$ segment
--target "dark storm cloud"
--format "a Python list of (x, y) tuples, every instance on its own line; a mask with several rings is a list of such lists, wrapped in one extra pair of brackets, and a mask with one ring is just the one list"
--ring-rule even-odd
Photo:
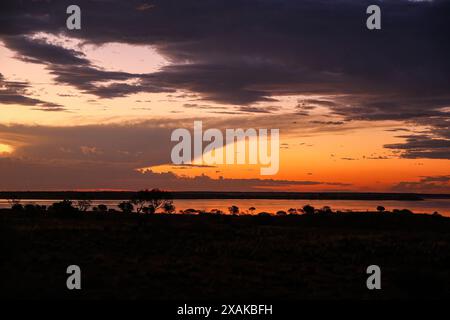
[(299, 101), (298, 107), (303, 108), (314, 108), (317, 106), (319, 106), (332, 107), (336, 105), (336, 103), (332, 101), (316, 99), (306, 99)]
[(387, 129), (384, 131), (393, 132), (409, 132), (412, 130), (405, 128), (393, 128), (391, 129)]
[(342, 121), (327, 121), (313, 120), (315, 121), (310, 121), (310, 123), (322, 125), (342, 125), (346, 123)]
[(421, 181), (426, 182), (439, 182), (450, 183), (450, 175), (445, 175), (447, 176), (425, 176), (421, 177)]
[(74, 50), (68, 49), (49, 43), (42, 39), (32, 39), (21, 36), (16, 36), (14, 37), (7, 37), (3, 38), (3, 41), (8, 48), (17, 52), (19, 58), (27, 62), (60, 64), (64, 65), (69, 64), (89, 64), (89, 61), (83, 57), (83, 53)]
[[(366, 0), (297, 0), (238, 0), (155, 0), (147, 7), (140, 1), (77, 1), (82, 10), (82, 30), (70, 31), (65, 28), (65, 9), (71, 2), (65, 1), (2, 1), (0, 13), (0, 34), (7, 46), (14, 50), (24, 59), (45, 62), (57, 82), (71, 85), (85, 92), (108, 98), (140, 92), (165, 92), (178, 89), (199, 94), (202, 99), (248, 107), (257, 102), (274, 100), (274, 96), (298, 94), (328, 96), (322, 101), (307, 101), (299, 114), (308, 115), (307, 111), (317, 106), (324, 106), (348, 120), (398, 120), (429, 126), (435, 139), (448, 139), (447, 129), (437, 123), (449, 117), (450, 95), (450, 42), (448, 38), (450, 31), (450, 0), (421, 1), (393, 0), (380, 1)], [(112, 42), (152, 45), (172, 63), (154, 73), (144, 75), (113, 72), (98, 69), (89, 64), (79, 52), (61, 49), (44, 42), (30, 43), (22, 37), (40, 31), (76, 37), (86, 42), (97, 44)], [(370, 31), (365, 27), (366, 9), (369, 4), (379, 4), (382, 9), (382, 30)], [(445, 157), (446, 153), (433, 147), (407, 152), (410, 156)]]
[(398, 95), (388, 96), (366, 95), (360, 96), (356, 95), (342, 98), (337, 98), (335, 106), (331, 107), (335, 114), (347, 117), (350, 120), (406, 120), (420, 121), (420, 119), (427, 119), (427, 123), (433, 117), (440, 119), (446, 119), (450, 117), (450, 113), (442, 110), (450, 105), (450, 94), (443, 91), (441, 98), (436, 96), (429, 97), (418, 95), (413, 91), (407, 96)]
[[(97, 68), (91, 64), (89, 60), (85, 59), (83, 53), (75, 50), (64, 48), (48, 42), (44, 39), (37, 38), (33, 39), (21, 36), (11, 36), (3, 38), (3, 41), (8, 48), (15, 51), (18, 58), (24, 61), (29, 62), (45, 64), (50, 73), (55, 76), (55, 81), (61, 84), (70, 85), (86, 93), (94, 94), (101, 98), (110, 98), (126, 96), (134, 93), (145, 92), (173, 92), (173, 89), (158, 87), (149, 83), (143, 83), (141, 74), (133, 74), (124, 72), (108, 71)], [(109, 81), (123, 81), (103, 85), (98, 83)], [(122, 83), (130, 80), (134, 80), (136, 84)]]
[(74, 126), (67, 127), (49, 126), (0, 125), (0, 137), (9, 137), (9, 144), (15, 146), (14, 156), (18, 157), (43, 161), (58, 161), (66, 163), (70, 166), (71, 161), (88, 161), (100, 163), (122, 163), (134, 168), (142, 167), (150, 165), (157, 165), (170, 162), (170, 155), (171, 147), (170, 134), (173, 128), (158, 128), (154, 123), (148, 123), (116, 125), (96, 125)]
[(0, 190), (60, 190), (83, 189), (106, 189), (133, 190), (149, 188), (194, 191), (212, 190), (221, 191), (261, 191), (274, 190), (278, 187), (290, 188), (294, 189), (300, 186), (317, 186), (321, 185), (325, 187), (348, 186), (350, 184), (314, 181), (303, 181), (248, 179), (228, 179), (224, 178), (214, 179), (204, 175), (192, 177), (178, 176), (172, 172), (156, 173), (151, 171), (141, 172), (135, 170), (131, 166), (115, 163), (94, 163), (85, 161), (69, 164), (65, 163), (42, 161), (5, 157), (0, 157), (0, 173), (3, 177), (0, 181)]
[(105, 189), (138, 189), (158, 187), (164, 189), (248, 191), (269, 190), (279, 187), (317, 186), (332, 187), (349, 185), (344, 183), (334, 182), (277, 180), (273, 179), (215, 179), (202, 175), (191, 178), (177, 175), (172, 172), (156, 173), (149, 170), (138, 171), (136, 169), (170, 163), (170, 152), (173, 145), (170, 141), (171, 130), (179, 125), (174, 123), (172, 128), (161, 127), (150, 121), (144, 123), (75, 126), (71, 127), (11, 125), (0, 125), (0, 143), (11, 144), (14, 148), (12, 154), (0, 155), (0, 189), (19, 190), (41, 189), (56, 190), (92, 188)]
[(15, 104), (27, 106), (33, 106), (37, 107), (37, 110), (50, 111), (48, 110), (57, 111), (62, 111), (66, 109), (61, 105), (48, 102), (26, 96), (27, 90), (31, 87), (27, 82), (19, 81), (10, 81), (6, 80), (0, 72), (0, 104)]
[(450, 159), (450, 140), (448, 139), (436, 138), (431, 136), (425, 135), (409, 135), (403, 137), (407, 139), (404, 143), (390, 144), (383, 145), (386, 148), (391, 149), (402, 150), (402, 157), (407, 158), (423, 158), (446, 159)]
[(449, 193), (450, 187), (450, 175), (446, 175), (444, 176), (426, 176), (422, 177), (417, 181), (403, 181), (393, 186), (392, 190), (396, 192), (410, 192), (443, 193)]
[(227, 103), (248, 104), (269, 99), (275, 94), (302, 93), (372, 93), (376, 94), (420, 92), (427, 96), (446, 93), (449, 83), (448, 40), (449, 28), (448, 15), (449, 1), (418, 2), (402, 1), (384, 1), (380, 3), (383, 11), (383, 29), (372, 33), (365, 28), (365, 8), (374, 1), (353, 1), (349, 0), (331, 1), (267, 1), (197, 1), (154, 1), (148, 10), (136, 10), (143, 5), (140, 1), (111, 1), (79, 1), (83, 16), (83, 29), (69, 32), (65, 27), (65, 9), (69, 1), (23, 1), (5, 6), (1, 21), (7, 34), (13, 35), (43, 31), (55, 33), (60, 32), (94, 43), (117, 42), (153, 45), (174, 63), (152, 76), (151, 84), (158, 87), (162, 85), (191, 90), (200, 93), (204, 98)]
[[(121, 97), (140, 92), (173, 92), (175, 89), (160, 87), (147, 83), (143, 83), (138, 74), (133, 74), (125, 72), (109, 71), (103, 70), (87, 65), (73, 65), (69, 66), (61, 65), (48, 65), (51, 74), (55, 76), (54, 80), (59, 83), (73, 86), (81, 91), (85, 93), (93, 94), (101, 98), (108, 98)], [(109, 84), (101, 84), (110, 81), (117, 81)], [(132, 81), (132, 84), (124, 82), (126, 81)]]
[(260, 107), (246, 106), (242, 106), (237, 109), (241, 112), (250, 113), (271, 113), (280, 109), (279, 107), (271, 106)]

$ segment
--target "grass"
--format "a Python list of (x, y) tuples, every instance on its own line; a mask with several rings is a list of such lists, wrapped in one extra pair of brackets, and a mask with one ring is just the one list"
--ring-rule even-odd
[[(327, 215), (266, 217), (250, 216), (220, 216), (154, 215), (145, 217), (136, 215), (87, 213), (69, 217), (18, 214), (7, 210), (0, 210), (1, 297), (41, 299), (55, 298), (98, 299), (103, 298), (130, 299), (177, 300), (269, 299), (286, 300), (309, 299), (343, 299), (450, 298), (450, 218), (419, 215), (348, 213)], [(66, 267), (72, 264), (80, 265), (82, 272), (82, 291), (70, 291), (66, 289)], [(382, 290), (369, 291), (366, 287), (366, 267), (373, 264), (380, 265), (382, 272)]]

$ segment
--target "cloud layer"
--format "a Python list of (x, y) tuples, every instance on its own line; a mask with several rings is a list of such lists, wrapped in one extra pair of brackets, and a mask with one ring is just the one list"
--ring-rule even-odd
[[(420, 134), (409, 133), (400, 137), (404, 142), (384, 145), (388, 149), (397, 150), (402, 158), (450, 159), (450, 40), (450, 1), (443, 0), (425, 1), (389, 0), (382, 1), (328, 0), (156, 0), (146, 3), (137, 0), (77, 1), (82, 11), (82, 30), (67, 31), (65, 10), (71, 1), (6, 0), (0, 3), (0, 40), (23, 61), (42, 64), (53, 77), (55, 83), (72, 86), (82, 92), (102, 98), (122, 97), (141, 92), (162, 93), (181, 91), (190, 92), (214, 105), (185, 104), (185, 108), (205, 109), (224, 114), (244, 113), (253, 114), (269, 114), (280, 109), (272, 104), (280, 95), (319, 95), (324, 97), (307, 99), (299, 103), (298, 114), (307, 117), (312, 110), (325, 107), (339, 120), (311, 120), (311, 124), (335, 131), (352, 121), (401, 121), (407, 125), (425, 128)], [(81, 128), (57, 128), (57, 134), (50, 128), (42, 127), (2, 128), (4, 135), (29, 138), (40, 143), (25, 144), (16, 150), (17, 167), (39, 181), (31, 167), (37, 166), (44, 172), (51, 169), (41, 159), (53, 159), (55, 173), (70, 162), (77, 164), (71, 174), (87, 181), (94, 175), (114, 185), (113, 179), (125, 179), (125, 173), (139, 166), (166, 163), (169, 153), (168, 146), (153, 144), (151, 149), (142, 148), (147, 141), (159, 141), (168, 134), (168, 128), (142, 127), (137, 128), (92, 126)], [(135, 73), (106, 70), (97, 66), (84, 55), (82, 47), (73, 49), (37, 36), (41, 33), (75, 38), (84, 43), (99, 45), (113, 42), (152, 46), (171, 63), (152, 73)], [(6, 105), (18, 104), (48, 110), (64, 110), (63, 106), (27, 96), (28, 83), (9, 81), (0, 74), (0, 103)], [(382, 30), (370, 31), (365, 27), (367, 5), (377, 3), (382, 7)], [(7, 171), (13, 160), (2, 159), (1, 172)], [(131, 182), (142, 181), (143, 175), (135, 172), (129, 178)], [(195, 181), (207, 188), (211, 181), (203, 177)], [(230, 109), (215, 109), (214, 103), (230, 104)], [(147, 173), (144, 177), (159, 180), (163, 175)], [(95, 145), (87, 143), (91, 135), (96, 137)], [(112, 130), (117, 138), (111, 142)], [(50, 137), (48, 145), (43, 137)]]

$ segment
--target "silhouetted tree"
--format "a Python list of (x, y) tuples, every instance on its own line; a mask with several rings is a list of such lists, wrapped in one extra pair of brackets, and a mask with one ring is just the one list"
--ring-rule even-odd
[(277, 211), (276, 214), (278, 216), (286, 216), (287, 215), (286, 211), (280, 210), (281, 211)]
[(385, 207), (381, 206), (377, 206), (376, 210), (377, 208), (377, 212), (378, 211), (381, 213), (385, 211), (386, 210)]
[(136, 206), (136, 209), (137, 213), (141, 213), (142, 212), (144, 207), (145, 207), (146, 201), (148, 196), (147, 195), (149, 191), (147, 190), (142, 190), (144, 191), (139, 191), (135, 194), (131, 200), (130, 200), (132, 204)]
[(135, 206), (136, 204), (136, 209), (138, 213), (142, 212), (151, 214), (156, 212), (159, 209), (164, 207), (166, 203), (171, 202), (170, 197), (170, 193), (157, 189), (149, 190), (144, 190), (137, 192), (131, 201)]
[(290, 214), (288, 215), (293, 215), (297, 214), (297, 209), (293, 208), (289, 208), (287, 212)]
[(7, 200), (9, 204), (11, 207), (12, 208), (13, 206), (21, 203), (21, 199), (16, 196), (17, 195), (11, 194), (9, 198)]
[(54, 203), (48, 208), (48, 212), (63, 215), (70, 215), (75, 214), (79, 212), (79, 210), (72, 205), (72, 201), (66, 199), (62, 201)]
[(33, 216), (41, 214), (44, 214), (46, 210), (46, 208), (47, 207), (38, 205), (32, 204), (28, 204), (24, 205), (22, 210), (19, 211), (26, 213), (28, 215)]
[(145, 214), (154, 214), (156, 210), (155, 209), (153, 206), (147, 206), (142, 208), (142, 212)]
[(134, 209), (134, 207), (131, 201), (125, 201), (120, 203), (119, 202), (118, 207), (121, 209), (123, 213), (131, 213)]
[(84, 212), (88, 210), (91, 206), (93, 201), (85, 199), (87, 200), (78, 200), (77, 203), (77, 207), (80, 211)]
[(331, 214), (332, 212), (332, 210), (330, 206), (324, 206), (320, 211), (321, 213), (326, 214)]
[(403, 209), (398, 212), (401, 214), (408, 215), (412, 215), (413, 213), (411, 210), (407, 209)]
[(168, 214), (172, 214), (176, 209), (172, 201), (170, 200), (169, 200), (165, 202), (163, 206), (164, 212)]
[(239, 208), (237, 206), (233, 205), (228, 208), (228, 209), (231, 215), (232, 214), (238, 214), (239, 212)]
[(255, 207), (251, 207), (247, 210), (249, 210), (250, 214), (254, 214), (254, 213), (256, 209)]
[(38, 212), (38, 211), (34, 204), (27, 204), (24, 206), (24, 210), (26, 213), (30, 213), (33, 214)]
[(11, 210), (17, 212), (23, 211), (24, 209), (23, 205), (19, 203), (16, 203), (11, 206)]
[(308, 204), (309, 205), (305, 205), (303, 208), (303, 212), (306, 214), (314, 214), (315, 210), (316, 209), (312, 206)]
[(107, 205), (103, 204), (100, 204), (97, 206), (99, 211), (103, 213), (108, 211), (108, 209)]

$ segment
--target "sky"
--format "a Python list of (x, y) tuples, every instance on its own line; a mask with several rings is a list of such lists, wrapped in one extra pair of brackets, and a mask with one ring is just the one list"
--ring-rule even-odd
[[(268, 191), (334, 191), (450, 193), (450, 18), (450, 1), (372, 0), (195, 0), (123, 1), (109, 0), (69, 1), (7, 0), (0, 3), (0, 190), (133, 190), (158, 187), (167, 190)], [(194, 121), (199, 121), (207, 128), (280, 128), (280, 168), (275, 176), (261, 176), (258, 165), (173, 165), (169, 156), (175, 143), (170, 141), (171, 132), (178, 127), (192, 130)], [(381, 6), (382, 30), (368, 30), (366, 8), (372, 4)], [(75, 3), (81, 8), (81, 30), (68, 30), (66, 8)]]

